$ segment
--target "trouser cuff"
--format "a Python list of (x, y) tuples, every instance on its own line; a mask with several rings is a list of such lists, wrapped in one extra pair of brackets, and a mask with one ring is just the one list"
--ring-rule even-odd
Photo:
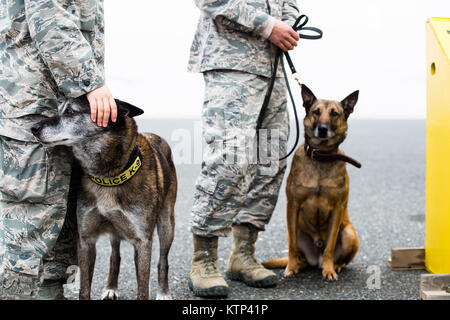
[(230, 234), (232, 230), (231, 226), (219, 229), (209, 229), (205, 230), (197, 227), (196, 226), (192, 226), (190, 230), (193, 234), (204, 237), (228, 237)]

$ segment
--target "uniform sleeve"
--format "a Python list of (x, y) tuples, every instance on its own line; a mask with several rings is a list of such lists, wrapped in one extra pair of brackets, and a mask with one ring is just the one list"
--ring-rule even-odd
[(248, 1), (240, 0), (195, 0), (196, 5), (201, 9), (203, 13), (215, 19), (222, 19), (224, 18), (239, 26), (239, 29), (256, 34), (265, 38), (269, 38), (276, 20), (268, 14), (261, 10), (258, 10), (257, 7), (251, 5)]
[(283, 2), (282, 13), (282, 20), (291, 26), (293, 26), (295, 22), (299, 15), (299, 10), (297, 5), (296, 0), (286, 0)]
[(25, 7), (26, 17), (31, 37), (35, 42), (45, 63), (50, 70), (56, 83), (61, 91), (68, 97), (77, 97), (87, 93), (103, 85), (104, 81), (103, 71), (99, 67), (95, 59), (93, 49), (89, 43), (84, 37), (79, 27), (81, 24), (78, 17), (65, 10), (60, 4), (58, 0), (25, 0)]

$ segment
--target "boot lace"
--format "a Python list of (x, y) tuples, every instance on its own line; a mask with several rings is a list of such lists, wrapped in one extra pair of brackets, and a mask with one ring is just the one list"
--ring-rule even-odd
[(204, 267), (206, 271), (207, 274), (213, 274), (218, 272), (216, 261), (216, 260), (213, 256), (208, 253), (205, 252), (205, 258), (203, 261)]
[(256, 268), (260, 267), (260, 265), (256, 259), (253, 253), (253, 246), (251, 243), (247, 242), (242, 247), (240, 251), (242, 255), (242, 259), (244, 263), (246, 263), (252, 268)]
[(213, 254), (211, 254), (212, 246), (212, 242), (207, 240), (205, 248), (204, 246), (203, 257), (204, 257), (203, 261), (203, 265), (205, 269), (207, 274), (211, 274), (218, 273), (217, 262), (216, 264), (217, 257)]

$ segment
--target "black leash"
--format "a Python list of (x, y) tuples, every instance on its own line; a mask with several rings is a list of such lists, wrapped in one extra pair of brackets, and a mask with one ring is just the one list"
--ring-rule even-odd
[[(287, 75), (282, 58), (283, 52), (280, 48), (277, 48), (273, 67), (273, 71), (263, 104), (257, 122), (257, 156), (259, 161), (259, 131), (262, 127), (262, 122), (272, 94), (276, 78), (277, 71), (280, 60), (282, 66), (287, 89), (293, 106), (296, 124), (296, 138), (293, 148), (283, 157), (279, 160), (283, 160), (290, 156), (295, 150), (298, 144), (300, 135), (300, 131), (298, 115), (294, 99), (290, 87)], [(304, 26), (308, 23), (309, 18), (305, 15), (300, 15), (292, 27), (296, 31), (297, 31), (301, 39), (315, 40), (322, 39), (323, 33), (320, 29), (313, 27), (308, 27)], [(295, 79), (301, 87), (297, 72), (288, 52), (284, 52), (284, 55), (291, 71)], [(301, 31), (309, 31), (314, 34), (301, 33)]]

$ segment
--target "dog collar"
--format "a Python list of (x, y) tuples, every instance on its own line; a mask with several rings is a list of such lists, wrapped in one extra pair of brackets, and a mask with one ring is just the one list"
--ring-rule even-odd
[(361, 168), (361, 163), (354, 159), (343, 154), (335, 153), (328, 153), (321, 151), (318, 149), (314, 149), (310, 147), (306, 142), (304, 145), (304, 149), (306, 153), (307, 156), (313, 160), (315, 160), (321, 162), (343, 161), (349, 163), (358, 168)]
[(124, 171), (118, 175), (114, 177), (90, 177), (91, 181), (98, 185), (106, 187), (113, 187), (118, 186), (123, 184), (132, 178), (138, 171), (142, 165), (142, 155), (138, 146), (136, 146), (130, 157), (130, 159), (127, 164)]

